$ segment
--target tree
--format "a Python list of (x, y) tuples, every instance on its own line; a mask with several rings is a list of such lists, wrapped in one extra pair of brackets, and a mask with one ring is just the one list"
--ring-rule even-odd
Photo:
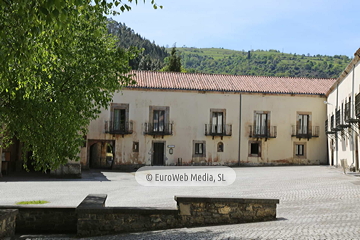
[(181, 58), (178, 54), (176, 48), (176, 46), (173, 46), (171, 53), (169, 57), (165, 58), (166, 65), (162, 70), (162, 71), (171, 72), (182, 72), (183, 70), (181, 66)]
[[(0, 54), (0, 124), (4, 129), (2, 133), (2, 147), (9, 143), (8, 139), (15, 137), (23, 143), (23, 153), (31, 151), (36, 170), (54, 169), (70, 160), (77, 159), (80, 146), (84, 143), (83, 137), (91, 120), (95, 119), (101, 108), (106, 108), (112, 98), (112, 94), (123, 86), (134, 83), (128, 73), (130, 69), (128, 62), (138, 52), (131, 50), (126, 51), (116, 47), (116, 40), (111, 36), (107, 34), (105, 14), (113, 13), (112, 7), (117, 6), (120, 11), (130, 10), (130, 6), (120, 1), (114, 0), (110, 2), (96, 0), (92, 1), (86, 0), (1, 0), (0, 5)], [(156, 4), (151, 0), (152, 5), (156, 8)]]

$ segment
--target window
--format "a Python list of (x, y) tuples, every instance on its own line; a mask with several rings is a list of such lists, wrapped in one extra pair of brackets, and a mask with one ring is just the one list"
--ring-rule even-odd
[(223, 131), (223, 112), (212, 112), (212, 123), (211, 121), (212, 127), (212, 132), (215, 133), (222, 133)]
[(268, 129), (269, 115), (268, 113), (260, 112), (256, 112), (255, 115), (255, 135), (261, 135), (263, 136), (268, 134)]
[(309, 132), (309, 114), (298, 114), (298, 124), (297, 131), (298, 129), (298, 134), (308, 134)]
[(193, 143), (193, 157), (205, 157), (206, 155), (206, 141), (202, 141), (194, 140)]
[(133, 152), (139, 152), (139, 142), (133, 142)]
[(166, 106), (149, 106), (149, 121), (146, 125), (146, 133), (153, 135), (171, 135), (172, 133), (172, 125), (169, 121), (170, 112), (170, 108)]
[(195, 143), (195, 154), (197, 154), (202, 155), (203, 153), (203, 143)]
[(250, 141), (249, 144), (249, 156), (256, 157), (260, 157), (261, 155), (261, 142), (256, 142)]
[(223, 152), (224, 150), (224, 144), (221, 142), (219, 142), (217, 146), (217, 152)]
[(114, 109), (113, 122), (113, 130), (116, 131), (123, 131), (125, 130), (126, 114), (125, 109)]
[(299, 143), (294, 143), (294, 157), (299, 158), (305, 158), (306, 156), (306, 143), (305, 143), (297, 142)]
[(111, 119), (107, 127), (107, 131), (111, 133), (123, 133), (123, 134), (128, 132), (131, 131), (129, 124), (129, 104), (112, 103), (111, 106)]
[(154, 110), (153, 115), (153, 131), (156, 132), (162, 132), (164, 131), (165, 121), (165, 111), (163, 110)]

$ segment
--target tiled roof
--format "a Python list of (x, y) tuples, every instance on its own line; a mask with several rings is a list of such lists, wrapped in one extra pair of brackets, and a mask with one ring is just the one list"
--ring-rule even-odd
[(216, 74), (181, 73), (167, 72), (139, 71), (132, 71), (132, 74), (136, 74), (133, 78), (138, 84), (128, 87), (133, 88), (158, 89), (177, 90), (188, 90), (211, 91), (244, 92), (270, 93), (293, 94), (325, 94), (336, 80), (337, 79), (325, 79), (303, 78), (279, 77), (247, 76), (224, 75)]

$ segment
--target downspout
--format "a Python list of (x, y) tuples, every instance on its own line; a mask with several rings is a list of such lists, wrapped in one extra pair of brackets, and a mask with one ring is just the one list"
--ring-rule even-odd
[(240, 154), (241, 150), (240, 152), (241, 146), (241, 126), (242, 110), (242, 95), (240, 92), (239, 99), (239, 139), (238, 154), (238, 166), (240, 166)]
[[(355, 102), (354, 90), (355, 72), (355, 63), (353, 66), (352, 83), (352, 89), (350, 106), (351, 114), (351, 119), (354, 119), (355, 117), (355, 106), (354, 102)], [(355, 131), (352, 131), (352, 150), (353, 148), (352, 155), (352, 163), (353, 167), (355, 164), (355, 169), (356, 171), (359, 169), (358, 162), (355, 162), (355, 157), (356, 159), (355, 152), (355, 141), (357, 141), (357, 135)]]
[[(337, 130), (335, 134), (336, 146), (336, 167), (340, 166), (338, 164), (338, 132)], [(339, 84), (337, 82), (336, 89), (336, 101), (335, 116), (335, 126), (336, 124), (336, 115), (338, 108), (338, 88)]]

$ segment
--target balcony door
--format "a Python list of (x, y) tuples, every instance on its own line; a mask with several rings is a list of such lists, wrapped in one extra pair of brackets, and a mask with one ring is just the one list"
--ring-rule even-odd
[(223, 112), (212, 112), (212, 133), (222, 133), (223, 131)]
[(307, 134), (309, 133), (308, 128), (309, 130), (309, 115), (303, 114), (299, 114), (298, 119), (298, 134)]
[(165, 128), (165, 111), (163, 110), (154, 110), (153, 115), (153, 131), (156, 132), (164, 132)]
[(116, 131), (125, 131), (126, 115), (126, 110), (124, 109), (114, 109), (113, 122), (113, 130)]
[(268, 114), (266, 113), (256, 113), (255, 126), (255, 135), (261, 135), (263, 136), (267, 134), (267, 128), (268, 118)]

